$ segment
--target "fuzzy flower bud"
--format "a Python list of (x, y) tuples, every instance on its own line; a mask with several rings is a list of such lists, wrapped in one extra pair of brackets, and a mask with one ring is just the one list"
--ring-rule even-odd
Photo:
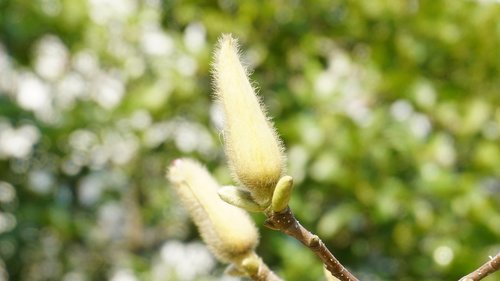
[(253, 222), (246, 212), (223, 201), (219, 197), (217, 193), (219, 185), (213, 178), (206, 169), (197, 162), (189, 159), (179, 159), (174, 161), (167, 173), (167, 176), (183, 204), (188, 210), (194, 222), (198, 228), (202, 238), (209, 248), (220, 261), (227, 262), (239, 262), (245, 257), (252, 253), (258, 242), (258, 232)]
[(274, 188), (284, 171), (285, 161), (284, 150), (280, 140), (272, 124), (266, 116), (263, 108), (248, 78), (247, 72), (240, 62), (238, 54), (238, 42), (229, 35), (224, 35), (220, 38), (213, 65), (214, 81), (217, 100), (221, 102), (225, 115), (224, 134), (225, 150), (231, 170), (236, 179), (250, 191), (255, 201), (262, 206), (269, 206)]

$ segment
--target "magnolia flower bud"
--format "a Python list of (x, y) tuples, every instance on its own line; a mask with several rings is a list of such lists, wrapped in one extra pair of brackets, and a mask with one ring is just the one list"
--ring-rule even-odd
[(247, 72), (240, 62), (238, 54), (238, 42), (229, 35), (222, 35), (215, 53), (215, 59), (213, 64), (214, 80), (217, 100), (221, 102), (225, 115), (224, 134), (225, 150), (231, 170), (238, 181), (250, 191), (254, 199), (259, 205), (268, 207), (274, 188), (284, 171), (284, 165), (285, 159), (283, 146), (272, 124), (266, 116), (260, 101), (256, 94), (248, 78)]
[(188, 210), (194, 222), (198, 228), (204, 241), (217, 258), (224, 262), (239, 262), (252, 253), (258, 242), (258, 233), (254, 224), (247, 213), (241, 209), (233, 206), (221, 200), (217, 194), (218, 184), (208, 172), (208, 171), (197, 162), (189, 159), (179, 159), (174, 161), (167, 173), (167, 176), (175, 190), (179, 196), (183, 204)]

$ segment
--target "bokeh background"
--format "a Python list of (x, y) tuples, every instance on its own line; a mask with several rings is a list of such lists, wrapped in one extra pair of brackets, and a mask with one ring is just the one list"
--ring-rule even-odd
[[(288, 173), (295, 178), (296, 186), (291, 205), (301, 223), (321, 236), (338, 258), (363, 280), (456, 280), (500, 251), (500, 2), (491, 0), (409, 0), (295, 1), (46, 0), (0, 0), (0, 280), (49, 280), (78, 281), (103, 280), (120, 281), (235, 280), (223, 276), (224, 266), (217, 263), (200, 241), (196, 230), (164, 178), (165, 169), (175, 157), (191, 156), (203, 162), (223, 184), (232, 183), (223, 154), (220, 132), (222, 110), (211, 102), (210, 62), (215, 42), (221, 33), (232, 33), (240, 39), (245, 60), (288, 150)], [(262, 227), (258, 253), (285, 280), (322, 280), (322, 266), (312, 254), (294, 240)], [(264, 217), (255, 214), (255, 219), (260, 226)], [(499, 272), (487, 280), (500, 280)]]

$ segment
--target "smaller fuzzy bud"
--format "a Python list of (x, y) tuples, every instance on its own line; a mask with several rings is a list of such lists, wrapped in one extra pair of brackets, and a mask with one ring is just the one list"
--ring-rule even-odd
[(206, 169), (197, 162), (189, 159), (179, 159), (174, 161), (167, 173), (167, 177), (184, 205), (188, 210), (194, 222), (198, 228), (202, 238), (209, 248), (220, 261), (227, 262), (240, 262), (245, 257), (252, 253), (258, 242), (258, 233), (254, 224), (246, 212), (221, 200), (217, 193), (219, 185)]
[(264, 207), (269, 206), (274, 188), (284, 171), (285, 156), (281, 142), (272, 124), (269, 120), (248, 78), (247, 72), (240, 62), (238, 51), (238, 41), (229, 35), (223, 35), (220, 39), (216, 50), (213, 66), (213, 74), (217, 100), (221, 103), (225, 114), (224, 132), (225, 150), (231, 170), (238, 181), (251, 192), (253, 199), (260, 205)]

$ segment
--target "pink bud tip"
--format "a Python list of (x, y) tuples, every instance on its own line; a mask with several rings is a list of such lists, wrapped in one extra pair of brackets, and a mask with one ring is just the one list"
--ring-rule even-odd
[(180, 159), (176, 159), (172, 161), (171, 166), (178, 166), (182, 164), (183, 162), (183, 160), (179, 158)]

